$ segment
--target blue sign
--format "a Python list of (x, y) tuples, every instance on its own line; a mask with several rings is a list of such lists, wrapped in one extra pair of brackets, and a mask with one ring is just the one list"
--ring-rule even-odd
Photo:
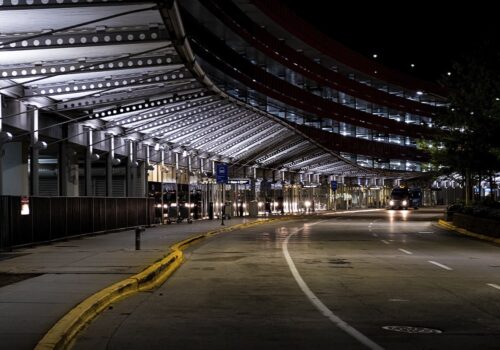
[(331, 187), (333, 191), (336, 191), (337, 189), (337, 181), (333, 180), (332, 182), (331, 180)]
[(216, 164), (216, 182), (219, 184), (227, 184), (228, 182), (228, 165), (226, 164)]

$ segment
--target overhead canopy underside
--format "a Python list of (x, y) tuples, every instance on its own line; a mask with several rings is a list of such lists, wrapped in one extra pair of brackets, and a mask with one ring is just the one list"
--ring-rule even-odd
[[(88, 1), (35, 0), (0, 1), (0, 75), (1, 93), (51, 113), (70, 123), (87, 123), (98, 126), (98, 131), (104, 134), (114, 133), (115, 137), (128, 138), (151, 145), (160, 144), (172, 149), (191, 151), (199, 156), (242, 165), (329, 175), (333, 174), (353, 176), (403, 176), (379, 170), (364, 168), (343, 158), (333, 150), (327, 149), (272, 115), (229, 97), (206, 77), (192, 54), (186, 40), (179, 40), (183, 34), (182, 22), (175, 8), (158, 8), (154, 2), (100, 0)], [(9, 124), (9, 115), (4, 115), (4, 126)]]

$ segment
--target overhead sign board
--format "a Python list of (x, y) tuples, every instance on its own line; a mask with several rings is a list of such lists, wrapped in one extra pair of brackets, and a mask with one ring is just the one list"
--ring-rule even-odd
[(226, 164), (216, 164), (216, 180), (217, 184), (227, 184), (228, 182), (228, 165)]
[(336, 191), (337, 189), (338, 184), (336, 180), (332, 180), (334, 181), (331, 181), (331, 187), (333, 191)]

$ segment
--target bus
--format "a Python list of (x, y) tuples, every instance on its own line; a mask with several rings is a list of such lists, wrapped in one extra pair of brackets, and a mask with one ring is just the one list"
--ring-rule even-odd
[(391, 192), (388, 209), (401, 209), (405, 210), (409, 208), (410, 204), (410, 191), (405, 187), (395, 187)]
[(391, 192), (388, 209), (401, 209), (406, 210), (411, 207), (417, 209), (421, 206), (422, 200), (422, 193), (419, 188), (415, 188), (409, 189), (405, 187), (395, 187)]

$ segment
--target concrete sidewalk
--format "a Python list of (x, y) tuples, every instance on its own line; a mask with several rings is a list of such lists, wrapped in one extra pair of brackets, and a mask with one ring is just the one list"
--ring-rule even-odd
[[(141, 236), (141, 250), (135, 250), (135, 234), (133, 230), (69, 240), (36, 247), (0, 253), (0, 274), (41, 274), (0, 288), (0, 342), (5, 349), (33, 349), (37, 343), (54, 324), (77, 304), (90, 295), (116, 282), (124, 279), (143, 270), (168, 253), (171, 245), (193, 235), (223, 227), (218, 219), (213, 221), (198, 221), (191, 224), (184, 223), (160, 226), (146, 229)], [(225, 221), (226, 227), (256, 221), (256, 219), (233, 218)]]

